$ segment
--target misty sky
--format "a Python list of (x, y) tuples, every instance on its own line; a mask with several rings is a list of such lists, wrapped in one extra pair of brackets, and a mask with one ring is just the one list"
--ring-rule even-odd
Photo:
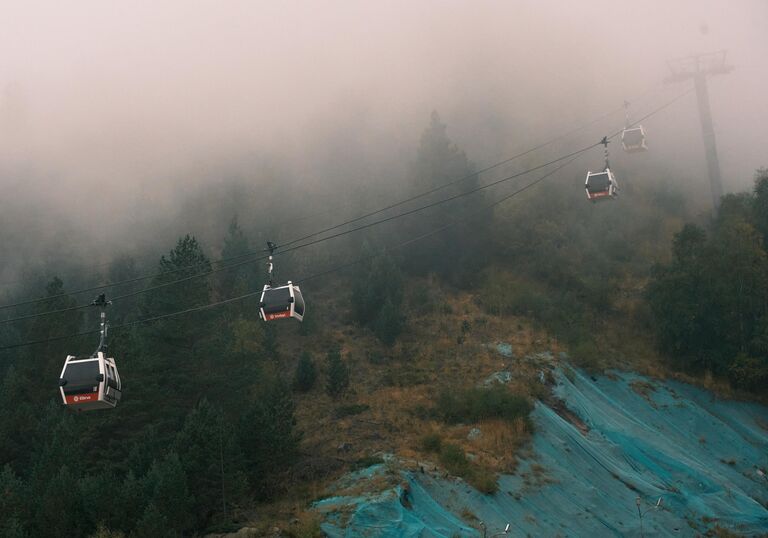
[[(47, 2), (5, 0), (0, 8), (0, 183), (4, 204), (44, 198), (64, 207), (77, 207), (86, 198), (118, 218), (141, 196), (169, 204), (203, 167), (210, 181), (263, 159), (313, 183), (327, 181), (329, 160), (343, 169), (339, 155), (369, 152), (404, 169), (434, 108), (439, 110), (453, 137), (480, 166), (620, 106), (624, 99), (634, 100), (639, 113), (684, 90), (683, 86), (664, 88), (665, 59), (727, 47), (734, 72), (711, 80), (710, 91), (726, 188), (747, 188), (755, 168), (768, 165), (768, 0), (659, 0), (640, 2), (615, 0), (399, 1), (105, 1)], [(677, 160), (695, 175), (705, 173), (698, 119), (693, 96), (665, 115), (648, 122), (649, 143), (659, 159)]]

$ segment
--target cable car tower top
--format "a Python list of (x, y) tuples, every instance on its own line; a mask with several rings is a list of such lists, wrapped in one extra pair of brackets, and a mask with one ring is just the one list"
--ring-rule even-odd
[(714, 130), (712, 124), (712, 119), (706, 80), (707, 76), (731, 73), (733, 67), (726, 62), (726, 51), (722, 50), (717, 52), (696, 54), (687, 57), (671, 60), (667, 62), (672, 74), (665, 79), (666, 83), (682, 82), (693, 79), (696, 92), (702, 132), (705, 148), (707, 165), (710, 182), (714, 208), (718, 208), (723, 191)]
[(733, 70), (733, 66), (726, 63), (727, 50), (721, 50), (716, 52), (706, 53), (700, 53), (667, 61), (671, 74), (665, 78), (665, 82), (669, 83), (686, 81), (692, 78), (701, 77), (708, 75), (727, 74)]

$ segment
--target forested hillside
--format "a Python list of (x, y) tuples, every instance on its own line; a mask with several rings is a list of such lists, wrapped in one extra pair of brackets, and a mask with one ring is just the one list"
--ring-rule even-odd
[[(258, 190), (249, 181), (231, 180), (194, 193), (170, 227), (189, 231), (160, 249), (161, 237), (146, 237), (146, 250), (91, 264), (87, 258), (71, 259), (28, 267), (2, 292), (2, 304), (27, 303), (2, 310), (0, 330), (0, 535), (11, 537), (106, 536), (185, 536), (279, 522), (295, 536), (314, 536), (317, 523), (303, 513), (330, 480), (346, 470), (378, 461), (379, 450), (430, 458), (489, 494), (496, 490), (495, 473), (515, 469), (514, 451), (524, 448), (532, 429), (527, 419), (534, 400), (550, 397), (536, 380), (537, 366), (517, 363), (522, 377), (508, 387), (478, 388), (480, 382), (499, 368), (495, 344), (512, 340), (517, 358), (538, 352), (568, 353), (576, 363), (594, 369), (612, 367), (717, 376), (740, 390), (762, 392), (768, 381), (768, 174), (758, 171), (753, 192), (727, 195), (713, 218), (701, 217), (686, 204), (686, 192), (658, 169), (619, 160), (616, 169), (623, 181), (619, 200), (592, 205), (584, 198), (584, 159), (568, 165), (541, 183), (496, 203), (552, 169), (545, 169), (486, 190), (472, 191), (491, 181), (450, 138), (448, 127), (434, 113), (406, 167), (391, 172), (394, 179), (363, 194), (350, 188), (327, 206), (314, 201), (311, 188), (298, 194), (289, 181)], [(124, 386), (123, 400), (114, 410), (76, 414), (62, 407), (56, 383), (66, 354), (89, 355), (98, 344), (98, 310), (85, 307), (98, 292), (111, 298), (109, 352), (116, 359)], [(259, 291), (266, 281), (266, 240), (277, 241), (275, 279), (299, 283), (308, 305), (305, 320), (264, 322), (258, 316)], [(460, 423), (491, 423), (499, 437), (477, 461), (465, 458)], [(402, 212), (402, 217), (307, 247), (315, 232), (415, 195), (408, 203), (328, 232), (335, 234)], [(494, 176), (498, 179), (531, 168), (515, 163)]]

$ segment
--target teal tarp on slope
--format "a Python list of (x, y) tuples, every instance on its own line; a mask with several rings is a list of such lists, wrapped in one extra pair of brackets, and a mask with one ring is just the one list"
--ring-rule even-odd
[[(532, 416), (537, 429), (532, 442), (536, 459), (522, 462), (516, 475), (499, 477), (499, 492), (491, 497), (480, 493), (458, 480), (449, 480), (427, 473), (404, 473), (410, 487), (408, 507), (402, 506), (399, 487), (371, 496), (326, 499), (316, 506), (329, 514), (322, 528), (330, 537), (428, 537), (479, 536), (460, 516), (468, 511), (487, 524), (490, 531), (500, 530), (508, 521), (512, 526), (511, 536), (641, 536), (636, 500), (640, 496), (644, 531), (646, 536), (695, 536), (717, 524), (747, 536), (768, 533), (768, 479), (758, 471), (768, 471), (768, 408), (754, 404), (718, 400), (710, 393), (682, 383), (656, 381), (626, 373), (596, 379), (577, 371), (570, 379), (558, 372), (555, 392), (590, 430), (586, 434), (547, 406), (538, 404)], [(662, 496), (662, 508), (656, 511), (650, 507)], [(345, 513), (343, 520), (333, 513)]]

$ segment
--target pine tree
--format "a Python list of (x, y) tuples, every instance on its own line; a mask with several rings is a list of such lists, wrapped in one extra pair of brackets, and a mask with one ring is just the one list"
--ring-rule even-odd
[(116, 496), (114, 503), (117, 510), (115, 521), (115, 527), (123, 530), (129, 532), (135, 528), (143, 515), (147, 503), (145, 490), (143, 480), (137, 477), (132, 470), (129, 470), (122, 482), (119, 488), (116, 488)]
[(115, 497), (104, 495), (105, 489), (115, 489), (118, 480), (114, 473), (105, 471), (98, 473), (81, 476), (77, 484), (77, 489), (82, 500), (83, 511), (89, 522), (95, 525), (101, 523), (110, 526), (115, 526), (119, 524), (121, 515), (121, 509)]
[(399, 308), (396, 307), (390, 298), (387, 298), (377, 317), (374, 327), (374, 332), (381, 342), (387, 345), (392, 345), (403, 330), (404, 324), (404, 318), (401, 314)]
[(255, 399), (249, 402), (243, 414), (238, 428), (244, 453), (249, 465), (249, 476), (253, 477), (257, 495), (263, 499), (270, 498), (274, 494), (277, 484), (273, 477), (290, 466), (295, 461), (301, 436), (296, 429), (295, 407), (290, 389), (283, 381), (277, 378)]
[(78, 476), (66, 465), (48, 475), (46, 482), (36, 482), (37, 487), (31, 493), (34, 500), (33, 535), (42, 538), (58, 538), (62, 536), (81, 536), (86, 532), (88, 522), (83, 509), (82, 500), (77, 489)]
[[(406, 261), (409, 270), (418, 274), (434, 272), (456, 284), (466, 284), (466, 274), (474, 269), (475, 261), (469, 254), (477, 236), (483, 233), (488, 221), (482, 217), (483, 196), (482, 191), (424, 211), (420, 220), (423, 224), (422, 232), (431, 231), (453, 220), (461, 220), (472, 216), (473, 226), (453, 226), (420, 243), (418, 249), (410, 251)], [(437, 112), (433, 112), (429, 125), (422, 135), (416, 160), (411, 168), (411, 181), (414, 194), (421, 193), (454, 182), (458, 182), (442, 191), (445, 197), (467, 193), (479, 185), (478, 177), (474, 174), (474, 165), (469, 161), (464, 152), (457, 147), (447, 135), (447, 129)], [(402, 232), (413, 235), (412, 227)]]
[(193, 511), (193, 500), (188, 488), (186, 475), (178, 455), (174, 452), (169, 452), (162, 461), (154, 463), (144, 480), (144, 490), (150, 503), (155, 506), (168, 524), (168, 528), (180, 533), (189, 528), (194, 520)]
[(301, 356), (297, 366), (294, 381), (294, 388), (300, 392), (308, 392), (314, 385), (317, 376), (315, 365), (309, 352), (304, 351)]
[(154, 538), (164, 536), (168, 536), (168, 522), (156, 505), (152, 503), (145, 509), (141, 518), (137, 523), (135, 531), (132, 535), (136, 538)]
[(764, 249), (768, 249), (768, 169), (762, 168), (755, 173), (754, 195), (753, 212), (754, 216), (755, 226), (762, 236)]
[(26, 512), (24, 498), (24, 484), (16, 475), (10, 465), (5, 465), (0, 474), (0, 536), (25, 536), (22, 522), (29, 516)]
[[(33, 340), (54, 338), (76, 333), (81, 330), (83, 321), (83, 310), (76, 310), (53, 315), (35, 318), (28, 322), (23, 322), (18, 326), (24, 340)], [(45, 295), (48, 299), (35, 305), (40, 312), (62, 310), (76, 306), (77, 302), (74, 298), (66, 294), (63, 281), (55, 276), (46, 286)], [(36, 363), (38, 367), (47, 371), (60, 371), (63, 360), (66, 355), (62, 356), (62, 343), (58, 341), (53, 341), (38, 347), (35, 351)], [(83, 340), (79, 339), (72, 341), (67, 341), (67, 346), (72, 349), (72, 354), (82, 353), (78, 349)], [(33, 398), (39, 401), (43, 400), (42, 394), (32, 393)], [(41, 386), (35, 384), (33, 390), (46, 390)], [(46, 363), (42, 364), (38, 362), (39, 358), (47, 358)], [(91, 338), (88, 348), (93, 345)], [(87, 350), (90, 354), (92, 348)]]
[[(144, 301), (142, 309), (145, 316), (152, 316), (168, 313), (206, 304), (210, 302), (210, 287), (207, 277), (196, 277), (176, 283), (173, 282), (211, 270), (211, 265), (201, 246), (193, 236), (187, 235), (178, 241), (167, 257), (162, 255), (159, 264), (160, 273), (152, 280), (152, 286), (168, 285), (143, 295)], [(204, 334), (200, 330), (209, 314), (200, 312), (191, 322), (189, 318), (175, 318), (157, 323), (145, 330), (151, 336), (151, 344), (153, 351), (157, 353), (159, 345), (166, 355), (178, 349), (192, 350)]]
[(237, 438), (229, 424), (226, 423), (222, 410), (203, 399), (187, 416), (182, 429), (176, 437), (175, 447), (186, 474), (190, 491), (194, 498), (194, 511), (200, 523), (205, 523), (220, 507), (224, 508), (227, 502), (231, 503), (239, 501), (244, 493), (246, 480), (241, 465), (243, 455), (237, 443)]
[(36, 420), (37, 422), (36, 410), (30, 395), (30, 377), (22, 375), (16, 367), (10, 366), (5, 371), (0, 382), (0, 465), (12, 462), (18, 465), (28, 464), (32, 447), (41, 448), (34, 445)]
[[(253, 282), (253, 264), (245, 264), (232, 269), (221, 274), (218, 279), (218, 285), (221, 297), (226, 298), (246, 293), (255, 282)], [(238, 216), (234, 215), (229, 225), (227, 235), (224, 240), (221, 258), (225, 260), (235, 259), (226, 263), (236, 263), (243, 260), (243, 256), (249, 252), (249, 242), (238, 222)]]
[(327, 376), (326, 391), (332, 398), (336, 399), (348, 388), (349, 382), (349, 370), (342, 360), (340, 350), (337, 348), (330, 351), (327, 356)]
[[(137, 269), (135, 260), (129, 256), (119, 256), (110, 263), (108, 269), (107, 278), (110, 283), (124, 281), (134, 279), (139, 276), (139, 270)], [(124, 321), (128, 317), (138, 317), (138, 309), (136, 305), (136, 301), (116, 301), (109, 309), (108, 315), (112, 324), (118, 324)], [(137, 291), (145, 285), (143, 282), (131, 282), (111, 287), (109, 290), (109, 296), (117, 296), (132, 293)]]
[[(352, 301), (353, 309), (356, 321), (362, 325), (369, 326), (380, 340), (388, 345), (393, 344), (403, 329), (405, 318), (402, 313), (402, 309), (404, 282), (403, 276), (393, 258), (386, 253), (373, 257), (363, 269), (353, 285)], [(364, 252), (369, 256), (373, 256), (373, 250), (365, 243)]]

